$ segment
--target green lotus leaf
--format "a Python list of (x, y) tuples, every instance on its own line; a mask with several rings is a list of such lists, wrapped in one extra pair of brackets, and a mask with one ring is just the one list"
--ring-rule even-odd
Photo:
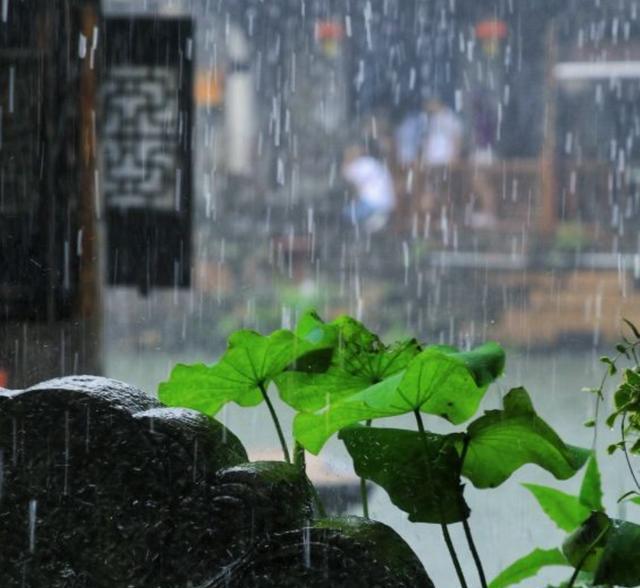
[[(499, 486), (524, 464), (535, 464), (550, 472), (558, 479), (567, 479), (574, 475), (585, 463), (590, 455), (590, 451), (566, 445), (548, 424), (536, 414), (527, 391), (523, 388), (517, 388), (510, 391), (504, 399), (504, 409), (487, 411), (484, 416), (471, 423), (468, 430), (468, 445), (463, 466), (463, 473), (477, 488), (491, 488)], [(460, 451), (464, 442), (462, 437), (459, 442)]]

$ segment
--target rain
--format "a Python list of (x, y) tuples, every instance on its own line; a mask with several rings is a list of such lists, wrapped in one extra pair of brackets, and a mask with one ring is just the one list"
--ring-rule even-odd
[[(624, 333), (623, 318), (640, 322), (640, 1), (625, 0), (52, 0), (49, 7), (30, 0), (0, 0), (0, 388), (20, 390), (54, 377), (79, 374), (102, 375), (132, 384), (153, 397), (176, 363), (215, 363), (233, 331), (291, 329), (310, 307), (328, 320), (347, 313), (389, 342), (405, 338), (466, 349), (495, 340), (507, 349), (507, 372), (487, 393), (481, 410), (497, 409), (510, 387), (526, 386), (540, 415), (572, 444), (591, 448), (595, 434), (582, 423), (597, 416), (593, 397), (579, 391), (598, 384), (604, 371), (598, 357), (611, 351)], [(554, 547), (563, 535), (545, 519), (521, 483), (557, 484), (547, 472), (527, 466), (491, 493), (466, 486), (479, 548), (490, 578), (536, 546)], [(392, 527), (413, 548), (436, 586), (454, 586), (448, 555), (436, 527), (410, 523), (382, 489), (370, 486), (370, 516)], [(336, 500), (329, 511), (360, 515), (358, 481), (343, 443), (333, 438), (310, 468), (310, 478)], [(215, 417), (242, 440), (251, 459), (278, 459), (278, 443), (264, 405), (248, 410), (231, 403)], [(597, 429), (608, 510), (617, 516), (640, 517), (615, 500), (628, 489), (626, 469), (604, 449), (617, 438), (600, 422)], [(73, 490), (73, 422), (68, 413), (61, 425), (66, 448), (61, 468), (64, 496)], [(5, 469), (17, 462), (21, 435), (14, 422), (7, 447), (0, 446), (0, 505), (6, 490)], [(31, 499), (24, 515), (24, 538), (31, 554), (38, 550), (39, 500)], [(273, 394), (288, 439), (294, 412)], [(560, 581), (566, 577), (552, 568), (522, 587)], [(310, 567), (310, 526), (301, 530), (305, 565)], [(197, 439), (192, 454), (193, 483), (202, 459)], [(82, 442), (91, 445), (93, 421), (88, 411)], [(412, 427), (409, 417), (396, 417), (384, 425)], [(472, 558), (465, 553), (462, 568), (475, 579)], [(430, 431), (445, 430), (437, 418), (428, 417)], [(453, 541), (463, 544), (463, 530), (452, 526)], [(561, 484), (566, 492), (578, 489), (578, 478)]]

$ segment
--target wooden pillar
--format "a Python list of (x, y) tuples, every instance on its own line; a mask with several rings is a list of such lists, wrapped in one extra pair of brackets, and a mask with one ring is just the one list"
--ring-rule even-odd
[(80, 63), (79, 96), (79, 126), (78, 131), (79, 151), (78, 203), (79, 249), (78, 284), (79, 288), (76, 315), (83, 326), (84, 363), (94, 373), (99, 372), (102, 337), (102, 318), (100, 246), (98, 220), (100, 215), (98, 187), (96, 182), (97, 166), (97, 152), (96, 119), (99, 58), (98, 8), (92, 1), (81, 8), (79, 17), (81, 33), (86, 40), (86, 52)]

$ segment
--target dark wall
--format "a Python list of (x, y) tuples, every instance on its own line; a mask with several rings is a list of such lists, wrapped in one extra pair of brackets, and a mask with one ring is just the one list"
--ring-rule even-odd
[(86, 182), (91, 167), (91, 129), (86, 117), (91, 108), (91, 83), (85, 74), (87, 62), (80, 55), (79, 45), (82, 32), (91, 35), (83, 26), (84, 9), (97, 9), (93, 2), (23, 0), (9, 3), (6, 19), (0, 18), (0, 98), (2, 137), (0, 155), (0, 385), (18, 386), (53, 374), (98, 371), (99, 320), (93, 275), (81, 269), (96, 268), (95, 236), (93, 229), (94, 214), (86, 215), (95, 198)]
[(33, 1), (10, 2), (6, 22), (0, 22), (0, 104), (2, 111), (3, 144), (0, 153), (0, 171), (3, 179), (0, 189), (0, 320), (23, 317), (40, 320), (51, 320), (71, 316), (78, 293), (78, 199), (80, 162), (79, 149), (79, 90), (80, 62), (78, 57), (79, 21), (79, 3), (60, 0), (45, 3)]

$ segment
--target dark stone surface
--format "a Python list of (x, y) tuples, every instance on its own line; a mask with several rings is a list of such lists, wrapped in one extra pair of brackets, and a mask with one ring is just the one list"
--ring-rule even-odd
[(353, 518), (315, 522), (310, 482), (297, 467), (280, 462), (247, 463), (247, 455), (240, 441), (219, 422), (190, 410), (166, 408), (134, 387), (105, 378), (71, 377), (53, 380), (16, 393), (0, 389), (0, 587), (5, 588), (173, 588), (193, 586), (431, 586), (416, 556), (394, 532), (382, 525)]
[(434, 588), (416, 555), (392, 529), (380, 523), (356, 517), (321, 520), (300, 529), (272, 535), (210, 582), (204, 584), (199, 588), (323, 588), (328, 587), (371, 588)]
[(281, 462), (253, 462), (226, 469), (219, 472), (214, 490), (215, 497), (214, 502), (221, 519), (229, 523), (232, 527), (221, 536), (231, 537), (231, 530), (238, 527), (249, 530), (250, 535), (238, 538), (244, 541), (279, 531), (300, 528), (313, 519), (312, 498), (310, 483), (297, 467)]
[[(46, 586), (176, 586), (196, 576), (202, 559), (208, 560), (202, 578), (211, 573), (212, 555), (203, 552), (204, 539), (196, 534), (212, 515), (211, 484), (219, 469), (248, 460), (239, 440), (215, 421), (191, 411), (161, 408), (159, 403), (131, 386), (102, 378), (71, 377), (47, 382), (9, 396), (5, 392), (0, 417), (0, 451), (3, 456), (3, 493), (0, 505), (0, 576), (11, 586)], [(29, 530), (29, 509), (35, 513), (33, 538)], [(189, 535), (189, 545), (185, 545), (184, 532)]]

